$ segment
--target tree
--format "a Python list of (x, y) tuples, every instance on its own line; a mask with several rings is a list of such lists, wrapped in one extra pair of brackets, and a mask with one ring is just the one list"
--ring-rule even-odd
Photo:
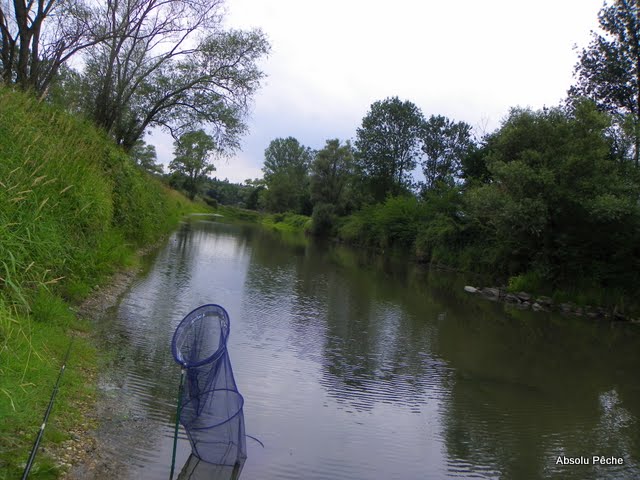
[(577, 78), (577, 84), (570, 88), (569, 93), (572, 97), (585, 96), (595, 101), (599, 108), (616, 116), (617, 120), (618, 130), (625, 132), (633, 139), (633, 155), (635, 166), (639, 166), (640, 144), (640, 11), (638, 0), (614, 0), (613, 4), (603, 6), (598, 15), (599, 23), (602, 33), (592, 32), (592, 39), (588, 48), (582, 50), (579, 60), (575, 68), (574, 74)]
[(411, 173), (416, 166), (420, 151), (419, 147), (421, 129), (424, 119), (418, 107), (409, 101), (401, 101), (397, 96), (372, 103), (369, 111), (362, 121), (361, 127), (357, 129), (357, 138), (355, 143), (357, 150), (356, 158), (360, 173), (374, 200), (379, 202), (384, 200), (387, 195), (397, 195), (410, 189), (412, 185)]
[(321, 203), (333, 205), (339, 212), (344, 213), (346, 206), (349, 183), (353, 174), (354, 162), (353, 148), (348, 140), (342, 146), (339, 139), (327, 140), (324, 148), (317, 152), (311, 166), (310, 186), (311, 190), (311, 199), (314, 204)]
[(265, 182), (267, 187), (266, 194), (266, 209), (278, 212), (291, 211), (308, 214), (310, 213), (308, 186), (308, 173), (312, 155), (311, 149), (302, 145), (293, 136), (285, 139), (278, 138), (271, 141), (265, 152), (265, 158), (263, 168)]
[(259, 200), (261, 193), (265, 190), (266, 186), (264, 179), (246, 179), (244, 183), (249, 192), (246, 198), (245, 204), (245, 208), (253, 210), (257, 210), (259, 205)]
[(425, 123), (422, 130), (422, 150), (425, 155), (422, 162), (422, 167), (425, 180), (425, 190), (435, 189), (438, 185), (453, 186), (462, 174), (462, 163), (464, 158), (471, 150), (473, 143), (471, 135), (471, 126), (463, 122), (455, 122), (441, 115), (436, 116), (432, 115)]
[(494, 270), (511, 275), (531, 273), (543, 283), (540, 288), (575, 287), (578, 280), (587, 288), (620, 282), (622, 272), (632, 272), (637, 252), (640, 211), (637, 200), (640, 190), (635, 168), (610, 160), (609, 141), (604, 135), (611, 118), (597, 110), (593, 102), (581, 101), (570, 112), (557, 108), (536, 111), (514, 109), (499, 130), (487, 139), (487, 162), (492, 178), (492, 182), (470, 189), (466, 197), (467, 215), (478, 228), (476, 237), (484, 241), (483, 250), (487, 257), (498, 259), (499, 265), (493, 265)]
[(179, 139), (174, 142), (174, 160), (170, 163), (169, 168), (172, 172), (176, 172), (185, 176), (185, 187), (192, 201), (197, 193), (199, 181), (209, 173), (215, 170), (215, 166), (209, 162), (209, 157), (217, 148), (214, 139), (202, 130), (188, 132), (183, 134)]
[(96, 16), (90, 5), (82, 0), (33, 0), (28, 2), (24, 0), (2, 0), (0, 6), (0, 77), (5, 84), (15, 83), (25, 90), (30, 89), (43, 96), (63, 64), (70, 58), (82, 50), (104, 39), (103, 33), (94, 29)]
[(157, 163), (157, 153), (154, 145), (146, 144), (143, 140), (138, 140), (130, 152), (131, 157), (135, 163), (148, 172), (154, 174), (163, 174), (163, 169), (161, 165)]
[(250, 98), (259, 86), (263, 75), (256, 62), (268, 53), (269, 45), (263, 33), (258, 31), (223, 30), (222, 0), (169, 0), (165, 1), (147, 0), (107, 0), (102, 7), (99, 34), (106, 38), (87, 51), (84, 80), (89, 86), (86, 104), (90, 106), (89, 115), (128, 151), (149, 127), (164, 127), (176, 138), (196, 125), (200, 125), (213, 136), (219, 151), (231, 151), (238, 147), (239, 138), (246, 129), (245, 122)]
[(467, 188), (474, 183), (489, 183), (491, 180), (491, 174), (488, 169), (486, 161), (488, 148), (484, 140), (481, 144), (473, 144), (462, 160), (462, 177)]

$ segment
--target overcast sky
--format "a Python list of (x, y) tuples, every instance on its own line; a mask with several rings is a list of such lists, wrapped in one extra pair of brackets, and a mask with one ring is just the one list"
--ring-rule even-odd
[[(414, 102), (425, 115), (440, 114), (472, 125), (476, 133), (489, 132), (498, 127), (510, 108), (516, 106), (537, 108), (556, 105), (562, 100), (573, 80), (572, 73), (578, 54), (574, 46), (583, 47), (588, 44), (590, 31), (597, 28), (597, 13), (602, 6), (602, 0), (539, 0), (535, 2), (516, 0), (399, 0), (389, 1), (365, 0), (227, 0), (227, 26), (235, 28), (260, 28), (268, 35), (272, 48), (271, 55), (260, 64), (267, 77), (254, 99), (248, 134), (243, 138), (241, 151), (228, 160), (217, 160), (215, 177), (237, 182), (261, 176), (264, 149), (274, 138), (292, 136), (307, 146), (318, 149), (330, 138), (353, 139), (362, 119), (373, 102), (393, 95)], [(156, 145), (159, 160), (166, 165), (172, 159), (172, 140), (168, 136), (156, 134), (147, 140)]]

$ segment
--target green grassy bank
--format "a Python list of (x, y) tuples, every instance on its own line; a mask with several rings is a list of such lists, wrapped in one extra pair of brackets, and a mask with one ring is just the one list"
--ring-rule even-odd
[[(96, 353), (89, 336), (91, 325), (75, 316), (69, 307), (86, 297), (95, 285), (105, 282), (114, 271), (135, 262), (134, 252), (140, 247), (154, 242), (170, 230), (185, 213), (207, 209), (192, 203), (134, 166), (130, 159), (103, 134), (88, 123), (39, 102), (30, 96), (0, 88), (0, 420), (0, 478), (19, 478), (45, 411), (63, 358), (71, 337), (76, 339), (43, 443), (48, 450), (67, 439), (76, 426), (83, 423), (82, 412), (93, 399), (96, 362)], [(39, 453), (31, 478), (56, 478), (60, 472), (46, 451)]]

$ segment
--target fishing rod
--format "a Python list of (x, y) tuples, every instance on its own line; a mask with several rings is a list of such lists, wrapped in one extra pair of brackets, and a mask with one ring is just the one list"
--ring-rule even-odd
[(184, 365), (181, 370), (180, 384), (179, 386), (177, 407), (175, 425), (173, 446), (172, 459), (170, 474), (170, 480), (173, 480), (175, 465), (176, 454), (180, 415), (182, 394), (183, 394), (184, 382), (185, 375), (186, 371)]
[(66, 368), (66, 364), (70, 353), (74, 338), (72, 337), (68, 347), (62, 364), (47, 408), (39, 431), (33, 446), (28, 460), (23, 473), (22, 480), (26, 480), (28, 477), (37, 453), (38, 448), (40, 443), (50, 414), (53, 407), (58, 390), (60, 381)]

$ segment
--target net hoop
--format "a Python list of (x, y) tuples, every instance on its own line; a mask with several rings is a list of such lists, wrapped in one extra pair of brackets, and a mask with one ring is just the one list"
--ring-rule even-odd
[[(228, 313), (222, 306), (215, 304), (205, 304), (193, 310), (188, 314), (184, 318), (177, 327), (173, 335), (171, 348), (173, 356), (176, 362), (184, 368), (195, 368), (215, 361), (222, 357), (226, 351), (226, 344), (228, 339), (230, 328), (230, 319)], [(217, 350), (207, 357), (201, 360), (194, 362), (189, 362), (184, 359), (178, 345), (181, 339), (192, 324), (201, 320), (208, 316), (213, 316), (214, 314), (225, 322), (227, 328), (221, 328), (221, 336)]]

